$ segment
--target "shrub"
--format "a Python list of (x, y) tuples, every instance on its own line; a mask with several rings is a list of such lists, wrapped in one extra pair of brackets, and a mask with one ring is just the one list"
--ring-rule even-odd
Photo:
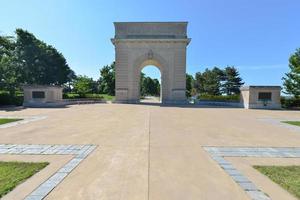
[(74, 99), (81, 98), (79, 94), (73, 93), (64, 93), (63, 95), (63, 99)]
[(19, 92), (16, 92), (16, 94), (14, 96), (10, 95), (11, 94), (7, 91), (0, 91), (0, 105), (15, 105), (19, 106), (22, 105), (23, 101), (23, 93)]
[(85, 94), (85, 98), (94, 99), (103, 99), (103, 95), (101, 94)]
[(202, 94), (198, 96), (198, 100), (207, 101), (212, 101), (229, 102), (239, 102), (240, 98), (240, 95), (214, 95)]
[(288, 97), (281, 97), (281, 104), (283, 108), (296, 109), (300, 109), (300, 98)]

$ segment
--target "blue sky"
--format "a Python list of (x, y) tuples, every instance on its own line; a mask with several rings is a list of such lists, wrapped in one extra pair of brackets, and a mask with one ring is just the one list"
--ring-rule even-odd
[[(162, 0), (135, 0), (42, 0), (1, 0), (0, 25), (0, 34), (12, 34), (16, 28), (23, 28), (33, 33), (40, 39), (54, 46), (64, 54), (70, 66), (78, 74), (84, 74), (97, 79), (99, 75), (99, 70), (103, 65), (110, 64), (114, 59), (114, 48), (110, 41), (114, 34), (113, 21), (189, 21), (188, 34), (192, 39), (187, 52), (187, 71), (193, 74), (198, 71), (203, 71), (206, 67), (234, 65), (238, 68), (246, 84), (281, 85), (284, 73), (288, 71), (288, 57), (294, 52), (296, 48), (300, 48), (300, 23), (299, 16), (300, 0)], [(145, 71), (153, 77), (160, 76), (157, 70), (149, 69)]]

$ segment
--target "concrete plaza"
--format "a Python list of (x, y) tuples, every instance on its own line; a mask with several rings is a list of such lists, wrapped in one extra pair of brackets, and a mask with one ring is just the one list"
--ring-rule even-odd
[[(63, 108), (32, 108), (16, 110), (12, 109), (0, 111), (0, 116), (13, 116), (20, 117), (45, 116), (42, 119), (6, 128), (0, 129), (0, 144), (54, 144), (73, 145), (90, 144), (97, 145), (96, 149), (77, 166), (52, 192), (47, 195), (46, 199), (90, 199), (113, 200), (196, 200), (201, 199), (232, 200), (251, 199), (249, 195), (226, 173), (204, 148), (208, 146), (223, 147), (300, 147), (300, 130), (280, 125), (279, 120), (300, 120), (300, 111), (264, 110), (250, 110), (230, 108), (211, 108), (147, 105), (113, 104), (95, 104), (93, 105), (79, 105)], [(229, 157), (229, 161), (262, 191), (268, 194), (271, 199), (295, 199), (294, 197), (251, 167), (253, 164), (276, 165), (288, 165), (295, 164), (300, 165), (300, 158), (293, 158)], [(61, 167), (73, 158), (69, 155), (22, 155), (0, 155), (1, 160), (49, 161), (50, 165), (8, 194), (4, 199), (20, 199), (27, 195), (34, 190)]]

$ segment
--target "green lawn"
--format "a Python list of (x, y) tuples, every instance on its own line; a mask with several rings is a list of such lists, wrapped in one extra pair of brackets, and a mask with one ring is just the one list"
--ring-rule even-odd
[(11, 191), (19, 184), (23, 182), (30, 177), (48, 165), (50, 163), (44, 162), (40, 163), (20, 162), (4, 162), (0, 161), (0, 198), (4, 196), (6, 194)]
[(299, 199), (300, 199), (300, 166), (254, 166), (254, 168), (261, 172), (263, 174), (270, 178), (273, 181), (278, 184)]
[(290, 124), (291, 125), (300, 126), (300, 121), (281, 121), (284, 123)]
[(18, 119), (4, 118), (0, 118), (0, 125), (8, 123), (18, 121), (23, 119)]
[(105, 94), (101, 94), (101, 96), (102, 96), (104, 100), (111, 101), (115, 100), (115, 96), (113, 96)]

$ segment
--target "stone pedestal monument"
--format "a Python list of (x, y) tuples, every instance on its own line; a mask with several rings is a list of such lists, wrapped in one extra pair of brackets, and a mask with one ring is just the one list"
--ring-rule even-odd
[(281, 109), (281, 103), (280, 99), (281, 91), (281, 87), (279, 86), (244, 86), (240, 88), (241, 93), (240, 97), (240, 99), (242, 106), (247, 109)]
[(143, 68), (148, 65), (154, 65), (161, 71), (161, 99), (162, 103), (181, 103), (186, 101), (186, 97), (185, 93), (186, 89), (186, 48), (191, 39), (187, 37), (187, 22), (115, 22), (115, 37), (111, 40), (115, 47), (116, 75), (116, 102), (138, 102), (140, 98), (140, 75)]

